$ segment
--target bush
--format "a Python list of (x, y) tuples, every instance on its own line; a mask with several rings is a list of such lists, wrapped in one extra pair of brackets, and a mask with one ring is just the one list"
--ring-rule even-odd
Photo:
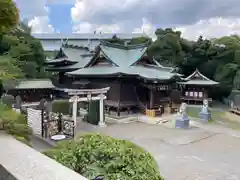
[(15, 136), (15, 135), (18, 136), (25, 138), (27, 140), (29, 140), (29, 136), (31, 135), (31, 130), (28, 126), (27, 124), (27, 120), (25, 116), (14, 111), (6, 105), (2, 104), (0, 104), (0, 121), (2, 125), (2, 128), (8, 133)]
[(106, 180), (163, 180), (159, 173), (157, 164), (151, 155), (142, 148), (130, 142), (130, 141), (114, 139), (114, 138), (108, 136), (97, 134), (86, 134), (88, 135), (81, 136), (74, 141), (67, 141), (59, 143), (56, 147), (44, 153), (48, 156), (79, 173), (86, 177), (86, 178), (91, 179), (99, 175), (104, 175)]
[(61, 113), (65, 115), (68, 115), (72, 112), (70, 112), (71, 105), (68, 101), (64, 100), (57, 100), (59, 101), (54, 101), (52, 105), (52, 111), (56, 113)]
[[(61, 113), (65, 115), (70, 115), (71, 117), (72, 113), (72, 103), (68, 102), (68, 100), (56, 100), (58, 101), (54, 101), (52, 104), (52, 111), (56, 113)], [(83, 104), (80, 102), (79, 101), (77, 106), (79, 110), (80, 107), (83, 107)]]
[(2, 96), (2, 102), (9, 107), (13, 107), (12, 106), (15, 102), (15, 100), (13, 96), (12, 95), (8, 95), (6, 94)]

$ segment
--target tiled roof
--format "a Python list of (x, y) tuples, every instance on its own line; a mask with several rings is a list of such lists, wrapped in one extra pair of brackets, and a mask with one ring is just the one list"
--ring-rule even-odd
[(103, 45), (100, 45), (101, 50), (106, 57), (108, 59), (112, 61), (113, 61), (113, 63), (120, 67), (126, 66), (130, 66), (140, 59), (143, 56), (147, 49), (147, 47), (134, 48), (130, 49), (124, 49), (112, 47), (107, 46)]
[(140, 77), (153, 80), (168, 80), (172, 78), (178, 74), (172, 73), (171, 72), (172, 69), (166, 68), (157, 64), (154, 66), (150, 66), (136, 65), (136, 62), (142, 58), (145, 54), (147, 49), (148, 43), (137, 45), (119, 45), (106, 42), (101, 42), (99, 51), (104, 57), (110, 61), (112, 61), (115, 66), (113, 67), (91, 67), (90, 63), (89, 65), (90, 66), (70, 72), (66, 73), (74, 76), (98, 76), (115, 75), (120, 74), (127, 75), (131, 75)]
[(93, 67), (80, 69), (72, 72), (66, 73), (70, 75), (89, 76), (93, 75), (96, 76), (114, 75), (121, 74), (132, 75), (142, 77), (147, 79), (158, 80), (168, 80), (174, 77), (176, 75), (173, 73), (171, 73), (167, 71), (162, 71), (155, 68), (149, 68), (142, 66), (131, 66), (127, 67)]
[(219, 84), (219, 83), (208, 78), (201, 73), (200, 73), (198, 69), (196, 69), (193, 73), (186, 78), (182, 79), (186, 81), (187, 82), (179, 82), (179, 84), (192, 85), (215, 85)]
[(35, 80), (26, 80), (20, 81), (20, 83), (14, 88), (17, 89), (52, 89), (56, 87), (52, 84), (51, 80), (47, 79), (37, 79)]
[[(61, 48), (66, 57), (60, 57), (56, 59), (55, 58), (51, 59), (48, 58), (47, 61), (48, 64), (51, 64), (58, 63), (66, 61), (74, 63), (77, 63), (79, 68), (84, 67), (90, 60), (90, 58), (85, 58), (81, 55), (84, 55), (89, 52), (87, 48), (75, 48), (67, 47), (63, 47)], [(61, 67), (64, 68), (64, 67), (65, 66)]]
[(53, 71), (56, 70), (56, 71), (59, 70), (67, 70), (72, 71), (70, 70), (75, 70), (85, 67), (89, 62), (92, 58), (92, 56), (87, 56), (89, 57), (80, 57), (78, 62), (74, 64), (70, 65), (63, 66), (57, 67), (50, 67), (46, 69)]

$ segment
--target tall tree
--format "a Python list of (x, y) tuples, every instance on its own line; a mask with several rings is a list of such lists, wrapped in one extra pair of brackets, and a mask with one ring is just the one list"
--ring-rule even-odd
[(13, 0), (1, 0), (0, 3), (0, 33), (6, 32), (17, 26), (19, 22), (19, 12), (17, 8), (15, 2), (14, 4)]

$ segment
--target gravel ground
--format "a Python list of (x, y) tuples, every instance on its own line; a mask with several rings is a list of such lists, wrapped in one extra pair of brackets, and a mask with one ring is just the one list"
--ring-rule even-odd
[(80, 123), (79, 133), (94, 132), (100, 132), (117, 138), (130, 140), (141, 146), (152, 153), (159, 165), (160, 171), (163, 176), (167, 180), (221, 180), (236, 180), (240, 179), (240, 168), (236, 168), (240, 166), (240, 133), (227, 128), (215, 125), (203, 124), (199, 124), (198, 127), (187, 130), (178, 130), (165, 127), (161, 125), (150, 125), (141, 123), (119, 124), (112, 124), (105, 128), (94, 127), (88, 124)]

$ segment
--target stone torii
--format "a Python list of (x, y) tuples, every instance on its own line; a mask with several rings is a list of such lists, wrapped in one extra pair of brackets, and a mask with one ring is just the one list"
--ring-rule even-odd
[[(94, 100), (99, 100), (100, 106), (99, 105), (100, 110), (99, 114), (100, 118), (99, 125), (101, 127), (105, 127), (106, 125), (104, 121), (104, 101), (107, 97), (104, 95), (109, 89), (109, 87), (105, 88), (99, 89), (90, 89), (72, 90), (65, 90), (66, 93), (67, 91), (69, 95), (74, 95), (68, 101), (73, 103), (72, 114), (72, 118), (74, 122), (75, 126), (76, 125), (77, 113), (77, 103), (80, 102)], [(88, 95), (85, 97), (80, 97), (77, 95)], [(93, 94), (100, 94), (97, 96), (92, 97)]]

